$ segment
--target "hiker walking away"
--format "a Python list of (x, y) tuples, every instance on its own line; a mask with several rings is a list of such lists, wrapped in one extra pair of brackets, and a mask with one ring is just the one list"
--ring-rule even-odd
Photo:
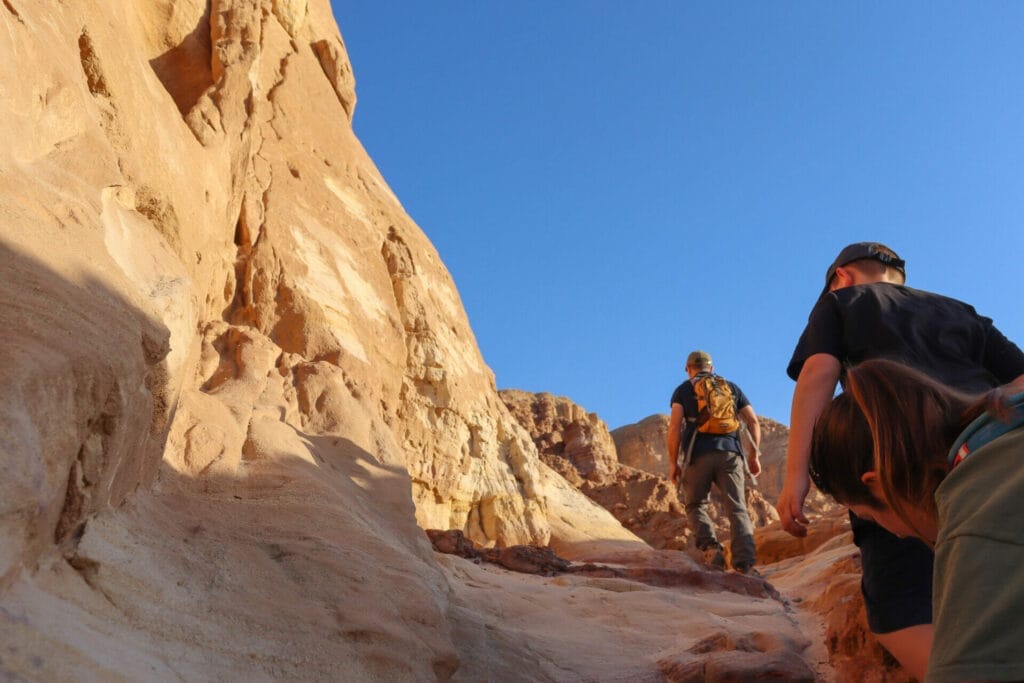
[(1012, 396), (997, 388), (982, 396), (960, 393), (906, 366), (885, 360), (869, 360), (847, 371), (846, 392), (834, 399), (821, 415), (813, 431), (810, 466), (811, 477), (819, 489), (854, 510), (860, 518), (872, 519), (897, 535), (917, 537), (934, 547), (934, 642), (927, 665), (926, 682), (1024, 680), (1024, 584), (1017, 578), (1024, 563), (1024, 472), (1024, 392)]
[[(682, 489), (685, 507), (697, 548), (704, 552), (705, 560), (713, 566), (724, 568), (725, 560), (708, 513), (710, 491), (713, 482), (723, 495), (731, 530), (730, 550), (733, 570), (745, 574), (754, 572), (755, 552), (752, 523), (746, 508), (745, 475), (747, 468), (754, 477), (760, 472), (759, 450), (760, 428), (755, 412), (747, 398), (736, 384), (714, 374), (711, 356), (703, 351), (694, 351), (687, 357), (686, 368), (689, 379), (677, 387), (671, 396), (671, 412), (667, 440), (671, 480)], [(745, 462), (739, 432), (741, 420), (746, 426), (750, 436), (750, 450)]]
[[(1024, 390), (1024, 354), (984, 317), (961, 301), (905, 286), (906, 264), (893, 250), (879, 243), (864, 242), (846, 245), (826, 271), (825, 285), (793, 353), (787, 372), (795, 382), (786, 459), (786, 478), (777, 506), (783, 528), (795, 536), (805, 536), (807, 520), (802, 511), (809, 485), (808, 465), (813, 424), (832, 398), (844, 369), (868, 359), (885, 358), (905, 363), (958, 390), (979, 393), (1009, 382), (1018, 382)], [(910, 674), (922, 679), (932, 644), (932, 576), (934, 556), (929, 548), (915, 539), (900, 539), (875, 524), (851, 513), (851, 527), (862, 557), (862, 588), (869, 628)]]

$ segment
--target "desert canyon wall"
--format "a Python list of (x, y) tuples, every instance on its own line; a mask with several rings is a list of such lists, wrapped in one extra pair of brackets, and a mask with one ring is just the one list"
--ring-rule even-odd
[[(761, 671), (799, 681), (833, 677), (818, 627), (764, 581), (727, 575), (709, 577), (684, 556), (654, 551), (543, 461), (530, 435), (506, 409), (477, 347), (454, 283), (423, 231), (411, 221), (352, 132), (356, 80), (328, 0), (153, 0), (145, 3), (3, 0), (0, 9), (0, 281), (0, 378), (0, 436), (5, 477), (0, 478), (0, 677), (13, 680), (688, 680)], [(434, 552), (423, 529), (459, 530), (479, 547), (548, 546), (569, 559), (604, 561), (613, 567), (551, 577), (524, 576)]]

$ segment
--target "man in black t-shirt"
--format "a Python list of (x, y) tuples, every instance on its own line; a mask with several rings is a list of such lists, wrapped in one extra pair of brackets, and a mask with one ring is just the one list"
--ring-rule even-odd
[[(843, 249), (827, 271), (825, 285), (786, 371), (797, 383), (793, 399), (786, 463), (786, 479), (777, 507), (783, 527), (795, 536), (805, 536), (807, 520), (801, 511), (809, 488), (808, 461), (813, 423), (831, 399), (845, 368), (871, 358), (884, 358), (908, 364), (945, 383), (968, 392), (981, 392), (1011, 381), (1024, 390), (1024, 353), (967, 303), (905, 286), (905, 263), (889, 248), (877, 243), (855, 243)], [(851, 515), (854, 538), (862, 553), (862, 586), (870, 629), (910, 673), (923, 680), (931, 645), (931, 591), (932, 551), (915, 539), (899, 539), (876, 525)]]
[[(692, 381), (700, 375), (714, 372), (710, 356), (702, 351), (694, 351), (688, 357), (686, 367), (689, 378), (674, 390), (671, 400), (671, 413), (667, 439), (670, 467), (670, 478), (677, 486), (682, 472), (682, 490), (689, 523), (698, 549), (704, 552), (706, 561), (717, 567), (724, 567), (724, 558), (708, 513), (708, 501), (712, 483), (716, 484), (723, 495), (731, 531), (730, 545), (732, 566), (737, 571), (744, 574), (752, 572), (755, 561), (755, 550), (752, 525), (746, 508), (745, 489), (745, 471), (739, 430), (724, 434), (706, 433), (697, 430), (698, 405)], [(726, 381), (734, 397), (736, 417), (747, 426), (753, 442), (747, 462), (753, 476), (759, 473), (758, 445), (760, 441), (760, 427), (755, 413), (747, 398), (736, 384)], [(677, 457), (689, 459), (684, 469), (678, 465)], [(685, 420), (686, 430), (681, 429)]]

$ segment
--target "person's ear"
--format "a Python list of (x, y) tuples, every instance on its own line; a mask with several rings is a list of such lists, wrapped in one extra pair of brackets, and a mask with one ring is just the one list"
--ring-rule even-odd
[(838, 267), (836, 271), (830, 286), (830, 291), (833, 291), (847, 287), (853, 286), (856, 282), (856, 273), (851, 269), (843, 267)]
[(876, 471), (870, 470), (862, 474), (861, 480), (872, 496), (879, 500), (884, 501), (886, 497), (881, 480)]

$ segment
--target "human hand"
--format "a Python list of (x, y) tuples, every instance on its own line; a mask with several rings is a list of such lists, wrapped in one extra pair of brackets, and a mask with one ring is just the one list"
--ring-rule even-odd
[(670, 472), (669, 477), (675, 486), (678, 486), (679, 482), (680, 475), (680, 471), (677, 465), (674, 462), (670, 467)]
[(755, 451), (748, 455), (747, 461), (750, 474), (755, 477), (761, 473), (761, 466), (757, 452)]
[(807, 535), (807, 526), (810, 522), (803, 513), (803, 507), (809, 488), (809, 477), (805, 474), (801, 477), (788, 475), (776, 506), (783, 528), (790, 534), (797, 537), (803, 537)]

